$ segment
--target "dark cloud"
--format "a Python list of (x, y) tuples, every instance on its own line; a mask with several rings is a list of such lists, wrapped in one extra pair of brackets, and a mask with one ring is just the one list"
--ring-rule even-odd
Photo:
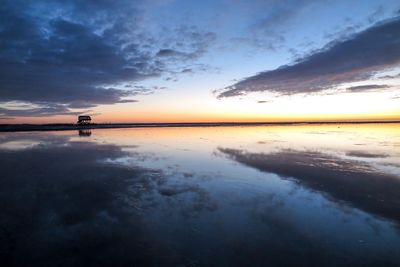
[(371, 85), (366, 85), (354, 86), (346, 88), (347, 91), (352, 92), (362, 92), (367, 91), (365, 92), (372, 91), (373, 91), (377, 89), (383, 89), (390, 88), (390, 86), (386, 85), (381, 85), (373, 84)]
[(46, 1), (17, 1), (4, 1), (0, 8), (0, 101), (4, 102), (17, 100), (22, 101), (48, 103), (50, 109), (55, 104), (62, 104), (74, 108), (87, 108), (102, 104), (135, 102), (128, 97), (142, 93), (141, 89), (131, 90), (123, 85), (168, 73), (170, 67), (173, 71), (175, 66), (157, 56), (155, 51), (159, 50), (159, 55), (168, 54), (168, 49), (160, 50), (160, 42), (164, 41), (174, 45), (179, 40), (184, 58), (173, 59), (175, 63), (194, 59), (204, 54), (213, 37), (212, 33), (202, 33), (198, 28), (180, 29), (169, 35), (161, 34), (156, 41), (147, 31), (142, 22), (144, 1), (54, 1), (50, 3)]
[(242, 150), (226, 148), (221, 148), (218, 150), (230, 158), (238, 162), (265, 172), (271, 172), (283, 177), (292, 179), (302, 185), (314, 190), (325, 193), (331, 198), (338, 201), (344, 201), (356, 207), (371, 213), (391, 219), (400, 223), (400, 209), (398, 204), (400, 200), (400, 196), (398, 193), (400, 189), (400, 181), (397, 176), (379, 172), (364, 162), (344, 159), (318, 152), (308, 151), (284, 150), (279, 152), (266, 154), (262, 153), (252, 153)]
[[(110, 104), (118, 102), (130, 95), (129, 91), (105, 88), (104, 85), (139, 79), (149, 75), (158, 74), (154, 67), (150, 70), (136, 68), (135, 63), (140, 60), (149, 61), (144, 53), (136, 50), (121, 51), (121, 46), (115, 41), (111, 41), (107, 34), (96, 34), (97, 29), (84, 21), (90, 18), (80, 12), (82, 21), (72, 21), (66, 16), (47, 19), (43, 14), (39, 14), (41, 6), (39, 2), (35, 4), (21, 4), (26, 8), (19, 7), (14, 3), (5, 3), (1, 8), (0, 13), (3, 18), (0, 22), (1, 27), (0, 36), (2, 43), (0, 47), (0, 69), (2, 73), (1, 100), (6, 101), (14, 100), (37, 101), (68, 104), (77, 101), (83, 101), (94, 104)], [(115, 26), (119, 23), (114, 20), (109, 22)], [(94, 16), (100, 10), (93, 8)], [(57, 8), (68, 9), (61, 5)], [(81, 5), (77, 1), (76, 5)], [(113, 35), (117, 34), (114, 30)]]
[(138, 100), (134, 100), (124, 99), (126, 100), (122, 100), (117, 103), (134, 103), (138, 102)]
[(354, 157), (367, 158), (384, 158), (388, 157), (388, 155), (376, 153), (367, 152), (363, 151), (350, 151), (345, 154), (348, 156)]
[(266, 103), (270, 103), (273, 101), (269, 100), (261, 100), (257, 101), (257, 103), (262, 104)]
[(188, 68), (184, 69), (180, 72), (183, 73), (191, 73), (194, 71), (192, 69)]
[(181, 56), (183, 53), (170, 49), (162, 49), (157, 52), (157, 56), (162, 57)]
[(340, 39), (330, 43), (324, 48), (296, 61), (291, 65), (285, 65), (273, 70), (263, 72), (251, 77), (246, 78), (231, 86), (227, 87), (219, 93), (219, 97), (228, 97), (242, 95), (252, 92), (268, 91), (282, 95), (302, 93), (307, 93), (318, 92), (333, 88), (343, 83), (359, 81), (367, 79), (373, 76), (376, 72), (384, 70), (388, 68), (397, 66), (400, 62), (400, 40), (399, 36), (400, 28), (400, 18), (397, 17), (393, 19), (381, 22), (365, 30), (345, 39)]

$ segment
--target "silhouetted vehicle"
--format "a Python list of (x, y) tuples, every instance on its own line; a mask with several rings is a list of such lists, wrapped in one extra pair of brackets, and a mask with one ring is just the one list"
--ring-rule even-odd
[(81, 125), (90, 124), (91, 122), (91, 117), (89, 116), (78, 116), (78, 120), (77, 123)]

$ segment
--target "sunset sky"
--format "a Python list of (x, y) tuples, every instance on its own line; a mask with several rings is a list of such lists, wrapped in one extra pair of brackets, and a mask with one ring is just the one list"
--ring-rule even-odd
[(400, 4), (399, 0), (369, 1), (331, 1), (225, 0), (181, 1), (165, 0), (109, 1), (105, 0), (35, 1), (5, 0), (0, 7), (0, 123), (73, 123), (80, 114), (93, 116), (94, 122), (175, 122), (362, 120), (400, 120)]

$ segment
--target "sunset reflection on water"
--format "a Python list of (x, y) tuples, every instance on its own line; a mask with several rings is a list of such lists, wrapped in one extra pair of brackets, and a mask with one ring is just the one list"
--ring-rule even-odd
[(162, 128), (97, 129), (85, 134), (75, 131), (52, 132), (0, 133), (0, 160), (2, 168), (0, 195), (1, 210), (0, 253), (3, 262), (17, 266), (48, 265), (86, 265), (101, 264), (173, 266), (177, 265), (200, 266), (315, 266), (396, 266), (400, 264), (400, 124), (354, 124), (302, 125), (286, 126)]

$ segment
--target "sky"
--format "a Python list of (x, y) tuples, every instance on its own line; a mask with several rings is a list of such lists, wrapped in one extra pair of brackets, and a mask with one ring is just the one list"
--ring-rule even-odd
[(360, 1), (266, 0), (262, 1), (232, 0), (177, 1), (169, 0), (100, 0), (42, 1), (3, 0), (0, 6), (0, 123), (74, 123), (78, 115), (91, 115), (94, 122), (203, 122), (371, 120), (400, 120), (400, 1)]

